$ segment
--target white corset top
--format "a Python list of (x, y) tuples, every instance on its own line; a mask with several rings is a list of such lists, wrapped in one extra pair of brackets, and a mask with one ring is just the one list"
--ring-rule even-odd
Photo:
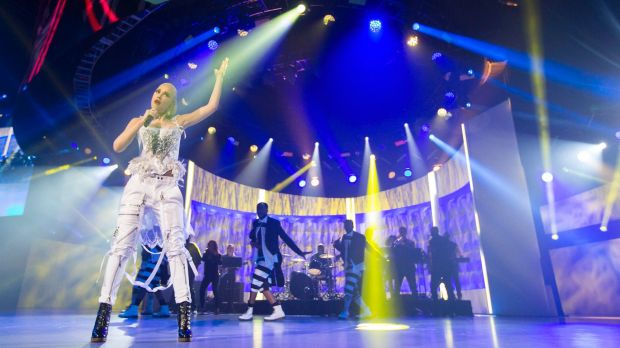
[(128, 169), (131, 173), (143, 176), (157, 174), (164, 174), (170, 171), (177, 180), (181, 179), (185, 173), (185, 168), (182, 163), (178, 160), (181, 137), (185, 132), (181, 126), (173, 127), (158, 128), (154, 127), (142, 127), (138, 132), (138, 142), (140, 149), (140, 155), (131, 160), (129, 164)]

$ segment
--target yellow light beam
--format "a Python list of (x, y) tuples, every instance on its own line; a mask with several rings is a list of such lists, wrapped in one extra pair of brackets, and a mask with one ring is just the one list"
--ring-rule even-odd
[(273, 187), (270, 191), (273, 192), (279, 192), (286, 187), (296, 179), (304, 173), (308, 171), (313, 165), (314, 162), (311, 161), (303, 167), (301, 168), (296, 172), (290, 176)]

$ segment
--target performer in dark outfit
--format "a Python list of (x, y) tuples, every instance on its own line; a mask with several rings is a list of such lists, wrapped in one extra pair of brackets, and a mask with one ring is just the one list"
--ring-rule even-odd
[(399, 235), (393, 243), (392, 246), (392, 258), (395, 274), (394, 295), (400, 295), (400, 290), (405, 277), (406, 278), (413, 296), (417, 294), (415, 268), (416, 256), (418, 256), (417, 250), (413, 241), (407, 239), (407, 231), (406, 227), (399, 227)]
[(361, 297), (361, 285), (364, 269), (364, 261), (366, 246), (367, 242), (365, 236), (353, 230), (353, 220), (345, 220), (344, 224), (345, 234), (340, 238), (334, 242), (335, 249), (339, 251), (345, 265), (345, 290), (344, 309), (339, 315), (339, 319), (348, 319), (350, 306), (353, 301), (357, 303), (360, 309), (360, 318), (365, 318), (371, 315), (370, 309), (366, 305)]
[(215, 300), (215, 314), (219, 313), (219, 304), (220, 300), (219, 293), (219, 267), (222, 263), (222, 255), (219, 253), (216, 241), (212, 240), (208, 242), (207, 247), (202, 257), (202, 261), (204, 262), (204, 277), (200, 287), (200, 305), (203, 309), (205, 306), (205, 293), (207, 290), (209, 284), (211, 284)]
[(454, 294), (450, 280), (451, 267), (450, 264), (450, 242), (445, 238), (439, 235), (439, 231), (438, 227), (434, 226), (431, 229), (431, 237), (429, 244), (428, 254), (431, 277), (431, 295), (433, 300), (438, 300), (437, 291), (442, 279), (447, 289), (449, 300), (454, 300)]
[[(148, 251), (143, 248), (141, 255), (142, 262), (134, 283), (144, 283), (149, 277), (153, 271), (162, 250), (160, 246), (155, 246)], [(118, 315), (122, 318), (138, 318), (138, 309), (141, 302), (146, 299), (147, 289), (135, 284), (132, 288), (132, 298), (130, 306)], [(155, 276), (147, 286), (157, 287), (163, 283), (167, 283), (169, 276), (167, 259), (165, 257)], [(168, 304), (161, 291), (156, 291), (155, 295), (159, 301), (160, 311), (152, 314), (153, 317), (169, 317), (170, 313)]]
[(267, 203), (262, 202), (257, 204), (257, 214), (258, 218), (253, 221), (250, 233), (251, 244), (254, 249), (254, 258), (255, 266), (252, 280), (250, 297), (248, 303), (248, 309), (243, 315), (239, 316), (239, 320), (251, 320), (253, 317), (253, 308), (256, 298), (258, 292), (261, 291), (273, 308), (273, 313), (263, 319), (266, 321), (272, 321), (284, 318), (285, 314), (282, 309), (281, 305), (273, 296), (270, 290), (270, 286), (278, 286), (280, 287), (284, 285), (284, 276), (281, 269), (282, 255), (279, 249), (278, 238), (281, 238), (295, 253), (304, 258), (310, 252), (302, 252), (294, 242), (281, 227), (280, 221), (267, 216), (268, 211), (268, 207)]

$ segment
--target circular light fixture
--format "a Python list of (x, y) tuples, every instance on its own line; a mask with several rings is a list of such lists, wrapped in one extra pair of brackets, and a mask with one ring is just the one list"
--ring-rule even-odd
[(390, 179), (394, 179), (396, 176), (396, 175), (395, 171), (390, 171), (388, 174), (388, 178)]
[(414, 47), (418, 45), (419, 41), (418, 36), (412, 35), (411, 37), (410, 35), (407, 41), (407, 45), (410, 47)]
[(258, 146), (256, 145), (251, 145), (250, 147), (250, 151), (254, 153), (258, 151)]
[(302, 179), (302, 181), (301, 179), (298, 183), (298, 186), (302, 188), (306, 186), (306, 181)]
[(209, 127), (208, 130), (208, 134), (211, 134), (212, 135), (216, 133), (216, 128), (214, 127)]
[(357, 176), (353, 174), (349, 175), (348, 179), (349, 183), (355, 183), (357, 180)]
[(548, 172), (544, 172), (541, 176), (542, 180), (547, 183), (548, 183), (552, 182), (554, 177), (553, 177), (552, 173)]
[(304, 153), (302, 156), (303, 159), (305, 160), (309, 160), (311, 157), (312, 156), (308, 153)]
[(328, 14), (323, 17), (323, 22), (325, 26), (329, 25), (331, 23), (335, 22), (335, 18), (332, 14)]
[(411, 177), (412, 175), (413, 174), (411, 169), (407, 168), (406, 168), (403, 173), (404, 176), (407, 177)]
[(441, 117), (445, 117), (449, 114), (448, 113), (446, 109), (442, 107), (437, 110), (437, 116)]
[(381, 21), (377, 19), (374, 19), (369, 22), (369, 27), (370, 31), (374, 33), (378, 33), (382, 29), (382, 25)]
[(310, 182), (311, 186), (315, 187), (319, 185), (320, 183), (320, 182), (317, 176), (316, 176), (312, 177), (312, 178)]

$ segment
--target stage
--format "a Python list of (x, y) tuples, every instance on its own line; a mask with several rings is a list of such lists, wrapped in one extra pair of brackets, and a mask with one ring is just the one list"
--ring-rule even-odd
[[(108, 341), (104, 346), (113, 347), (168, 347), (172, 345), (185, 346), (234, 347), (295, 347), (401, 347), (414, 346), (437, 347), (613, 347), (620, 339), (620, 332), (617, 328), (618, 322), (575, 320), (563, 324), (553, 319), (539, 319), (495, 318), (487, 316), (478, 316), (471, 318), (412, 318), (380, 321), (384, 323), (407, 325), (408, 329), (392, 331), (366, 331), (357, 329), (358, 322), (338, 320), (334, 318), (299, 316), (288, 316), (281, 322), (264, 322), (259, 315), (251, 322), (239, 322), (235, 315), (198, 315), (193, 317), (192, 328), (194, 332), (193, 342), (189, 344), (176, 343), (176, 318), (125, 320), (118, 318), (117, 313), (113, 313)], [(95, 313), (81, 314), (61, 314), (45, 312), (34, 312), (0, 316), (0, 347), (85, 347), (90, 345), (89, 340)]]
[[(390, 316), (404, 317), (419, 316), (432, 316), (436, 317), (447, 316), (473, 316), (471, 301), (434, 301), (428, 298), (416, 297), (409, 295), (403, 295), (395, 304), (388, 300), (381, 308), (393, 308), (394, 313), (374, 313), (381, 317)], [(287, 314), (296, 315), (331, 316), (337, 316), (343, 308), (343, 299), (335, 299), (333, 300), (285, 300), (281, 301), (283, 309)], [(223, 303), (220, 307), (221, 313), (244, 313), (247, 307), (246, 303)], [(262, 315), (267, 315), (271, 313), (271, 308), (266, 301), (257, 301), (255, 308), (255, 313)]]

